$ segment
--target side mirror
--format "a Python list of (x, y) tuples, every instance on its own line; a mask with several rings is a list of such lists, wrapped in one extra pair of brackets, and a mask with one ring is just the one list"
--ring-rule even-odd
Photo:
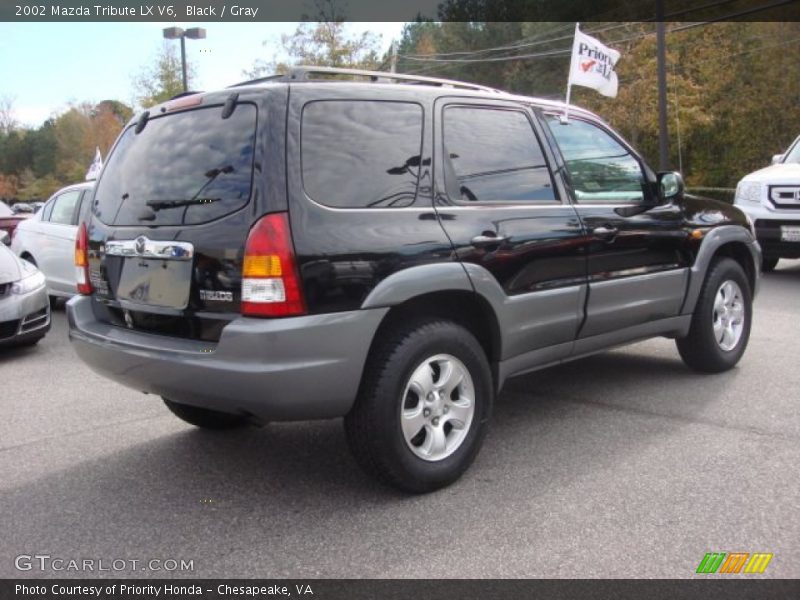
[(784, 156), (786, 155), (782, 154), (775, 154), (777, 155), (773, 155), (771, 162), (772, 165), (778, 164), (782, 162), (783, 162)]
[(685, 185), (682, 176), (679, 172), (662, 172), (658, 174), (658, 188), (660, 201), (671, 201), (682, 197), (685, 190)]
[(0, 243), (5, 244), (3, 245), (10, 246), (11, 244), (11, 238), (8, 232), (4, 230), (0, 230)]

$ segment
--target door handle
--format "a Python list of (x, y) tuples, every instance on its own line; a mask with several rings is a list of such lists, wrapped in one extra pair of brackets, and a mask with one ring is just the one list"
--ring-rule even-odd
[(482, 234), (472, 238), (471, 244), (476, 247), (483, 247), (487, 246), (498, 245), (507, 240), (508, 240), (508, 236), (503, 236), (495, 234), (493, 235), (488, 235)]
[(618, 229), (614, 227), (601, 226), (593, 229), (592, 232), (595, 237), (608, 241), (612, 240), (618, 233)]

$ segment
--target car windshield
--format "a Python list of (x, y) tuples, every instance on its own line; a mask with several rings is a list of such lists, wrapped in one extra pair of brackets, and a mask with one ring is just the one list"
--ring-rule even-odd
[(786, 154), (783, 163), (791, 163), (800, 164), (800, 137), (798, 137), (789, 149)]

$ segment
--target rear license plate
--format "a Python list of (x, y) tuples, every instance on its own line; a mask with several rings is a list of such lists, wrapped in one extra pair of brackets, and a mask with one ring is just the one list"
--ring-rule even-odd
[(800, 242), (800, 226), (781, 226), (781, 240), (787, 242)]
[(116, 295), (118, 299), (147, 306), (153, 306), (177, 309), (184, 309), (188, 305), (191, 283), (192, 261), (184, 261), (148, 259), (131, 257), (124, 260)]

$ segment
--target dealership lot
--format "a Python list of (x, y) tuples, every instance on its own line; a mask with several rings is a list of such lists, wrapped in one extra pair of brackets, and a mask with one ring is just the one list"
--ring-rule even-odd
[[(92, 373), (77, 359), (67, 340), (64, 307), (55, 312), (52, 332), (34, 349), (0, 352), (0, 502), (0, 577), (104, 575), (155, 577), (690, 577), (706, 552), (769, 552), (775, 555), (763, 576), (800, 577), (800, 409), (800, 306), (800, 262), (781, 261), (776, 272), (763, 277), (750, 345), (740, 365), (731, 372), (711, 376), (692, 373), (683, 366), (671, 340), (653, 340), (512, 380), (498, 401), (490, 433), (474, 467), (459, 482), (430, 496), (410, 497), (377, 486), (359, 471), (347, 451), (340, 421), (283, 424), (223, 434), (195, 430), (174, 418), (159, 400), (121, 387)], [(121, 570), (96, 572), (40, 570), (35, 562), (14, 560), (21, 555), (41, 555), (70, 560), (125, 564)], [(192, 561), (193, 570), (157, 571), (182, 561)]]

